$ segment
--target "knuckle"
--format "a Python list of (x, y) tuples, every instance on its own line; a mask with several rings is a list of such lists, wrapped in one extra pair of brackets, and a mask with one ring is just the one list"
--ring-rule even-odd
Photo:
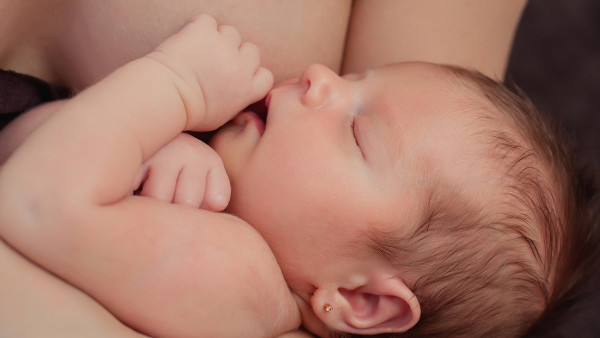
[(212, 24), (213, 22), (216, 26), (216, 22), (215, 18), (210, 15), (206, 14), (198, 14), (192, 18), (191, 22), (200, 22)]
[(219, 28), (220, 31), (222, 32), (226, 32), (232, 34), (239, 34), (237, 30), (237, 29), (230, 25), (221, 25)]
[(260, 54), (260, 50), (259, 47), (255, 44), (251, 42), (244, 42), (241, 48), (243, 48), (246, 52), (254, 54)]
[(197, 207), (201, 204), (202, 200), (200, 197), (196, 196), (193, 193), (189, 192), (188, 193), (178, 194), (177, 198), (176, 200), (178, 204), (189, 205), (187, 206)]
[(150, 189), (148, 190), (144, 190), (139, 194), (142, 196), (148, 197), (164, 202), (171, 202), (172, 198), (172, 196), (166, 192), (160, 190)]

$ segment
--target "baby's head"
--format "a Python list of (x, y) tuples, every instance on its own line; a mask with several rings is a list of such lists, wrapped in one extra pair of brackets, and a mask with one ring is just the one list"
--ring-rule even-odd
[(564, 240), (573, 202), (567, 196), (573, 195), (567, 174), (571, 169), (563, 149), (530, 103), (483, 76), (460, 69), (420, 63), (406, 63), (340, 77), (323, 66), (313, 65), (298, 78), (275, 87), (267, 98), (268, 112), (266, 126), (254, 113), (242, 113), (210, 141), (224, 161), (232, 184), (230, 210), (253, 225), (271, 246), (289, 286), (299, 297), (305, 327), (318, 335), (327, 335), (329, 330), (361, 334), (408, 331), (417, 335), (514, 335), (524, 332), (544, 311), (563, 283), (561, 259), (569, 255)]

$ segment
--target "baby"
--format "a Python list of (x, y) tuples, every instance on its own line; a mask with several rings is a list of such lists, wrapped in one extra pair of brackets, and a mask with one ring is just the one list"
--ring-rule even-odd
[[(576, 226), (569, 160), (552, 132), (529, 103), (495, 82), (475, 73), (456, 68), (420, 63), (399, 64), (340, 77), (322, 65), (311, 66), (297, 79), (284, 82), (268, 92), (266, 124), (254, 112), (236, 112), (266, 95), (273, 81), (269, 72), (261, 66), (256, 46), (242, 41), (233, 27), (216, 25), (213, 19), (202, 15), (145, 57), (129, 63), (65, 104), (32, 134), (7, 161), (0, 173), (0, 237), (23, 255), (91, 295), (125, 323), (146, 334), (158, 336), (274, 336), (302, 327), (319, 336), (351, 334), (366, 335), (404, 332), (408, 335), (514, 336), (523, 333), (564, 295), (573, 247), (565, 243)], [(207, 146), (180, 132), (213, 130), (222, 126), (210, 143), (218, 157)], [(141, 196), (130, 194), (141, 185)]]

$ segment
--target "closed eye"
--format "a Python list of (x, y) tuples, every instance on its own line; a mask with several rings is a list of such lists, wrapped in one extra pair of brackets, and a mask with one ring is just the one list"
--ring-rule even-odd
[(359, 143), (358, 139), (356, 135), (356, 120), (354, 119), (352, 119), (351, 124), (351, 129), (353, 137), (357, 146), (361, 152), (361, 153), (364, 159), (365, 157), (365, 155)]

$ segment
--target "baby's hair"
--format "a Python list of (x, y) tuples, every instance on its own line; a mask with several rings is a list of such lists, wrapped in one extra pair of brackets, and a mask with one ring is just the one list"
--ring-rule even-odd
[[(512, 120), (514, 128), (531, 144), (531, 149), (525, 149), (518, 158), (523, 159), (527, 157), (533, 159), (532, 165), (547, 170), (549, 174), (540, 176), (542, 187), (529, 180), (523, 180), (520, 174), (516, 176), (521, 187), (523, 200), (536, 215), (535, 223), (542, 236), (542, 248), (545, 252), (545, 259), (539, 262), (544, 271), (547, 285), (543, 311), (533, 322), (526, 318), (521, 321), (529, 326), (525, 332), (519, 332), (526, 336), (541, 336), (551, 332), (555, 333), (558, 326), (571, 315), (575, 304), (583, 300), (589, 293), (586, 283), (593, 273), (599, 257), (600, 235), (599, 198), (595, 176), (595, 170), (578, 165), (573, 144), (568, 145), (562, 129), (556, 121), (540, 113), (531, 101), (515, 84), (511, 83), (507, 86), (492, 80), (479, 73), (455, 67), (447, 67), (450, 71), (474, 84), (499, 111)], [(521, 167), (526, 171), (536, 171), (535, 167)], [(510, 322), (499, 323), (499, 327), (512, 325)], [(502, 136), (497, 139), (501, 148)], [(533, 199), (528, 199), (528, 191), (536, 195), (529, 195)], [(546, 189), (553, 184), (555, 189)]]
[(582, 286), (591, 270), (598, 244), (597, 215), (591, 212), (590, 201), (595, 192), (577, 170), (573, 157), (562, 140), (560, 130), (540, 113), (526, 96), (515, 86), (510, 88), (477, 72), (444, 65), (450, 84), (470, 89), (479, 99), (476, 107), (468, 107), (479, 112), (479, 118), (491, 122), (474, 134), (483, 146), (493, 170), (501, 174), (500, 197), (491, 204), (480, 206), (452, 187), (444, 186), (433, 189), (421, 225), (409, 236), (373, 231), (368, 234), (374, 251), (393, 265), (416, 276), (414, 281), (405, 280), (419, 299), (422, 313), (420, 321), (407, 332), (379, 336), (398, 337), (477, 336), (511, 337), (542, 332), (549, 323), (562, 316), (581, 294)]

